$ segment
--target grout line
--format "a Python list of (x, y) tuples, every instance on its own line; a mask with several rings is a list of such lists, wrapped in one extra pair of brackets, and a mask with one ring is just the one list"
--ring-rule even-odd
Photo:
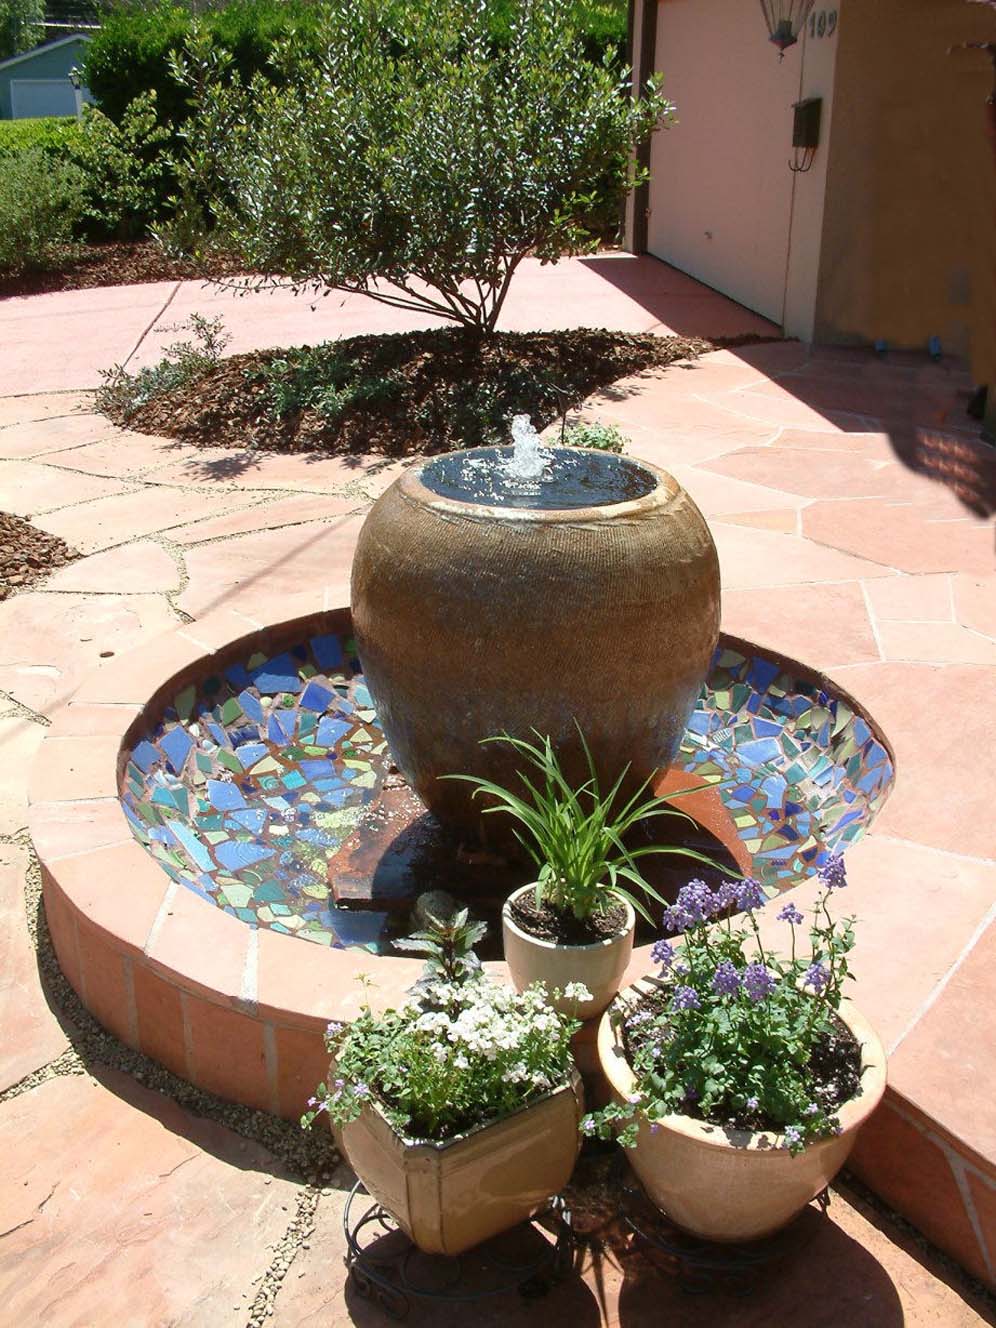
[(919, 1006), (899, 1035), (888, 1048), (888, 1056), (893, 1056), (905, 1039), (935, 1004), (978, 942), (996, 917), (996, 903), (994, 903), (981, 920), (949, 969)]
[(153, 922), (144, 947), (144, 954), (149, 955), (156, 941), (180, 887), (178, 882), (170, 881)]
[(149, 334), (165, 314), (183, 283), (177, 280), (162, 307), (141, 334), (138, 340), (120, 367), (126, 368)]
[(864, 579), (860, 579), (859, 583), (871, 629), (880, 660), (884, 661), (887, 658), (883, 649), (876, 618), (866, 583)]
[(952, 1171), (967, 1215), (971, 1225), (990, 1279), (994, 1278), (994, 1270), (987, 1239), (979, 1218), (968, 1180), (964, 1159), (954, 1150), (943, 1141), (939, 1140)]

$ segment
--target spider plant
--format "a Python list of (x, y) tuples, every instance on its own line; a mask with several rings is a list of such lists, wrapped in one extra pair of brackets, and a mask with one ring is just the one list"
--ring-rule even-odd
[(517, 773), (525, 788), (522, 796), (490, 780), (466, 773), (442, 776), (475, 784), (474, 796), (489, 795), (495, 802), (484, 809), (486, 814), (506, 814), (518, 822), (512, 832), (537, 867), (536, 900), (582, 920), (605, 911), (618, 901), (627, 901), (646, 921), (654, 921), (629, 885), (662, 904), (666, 902), (641, 875), (637, 860), (652, 855), (681, 855), (717, 868), (711, 859), (693, 849), (677, 845), (657, 844), (628, 847), (624, 838), (637, 825), (654, 819), (695, 822), (672, 803), (687, 789), (664, 797), (647, 795), (649, 779), (625, 802), (620, 793), (630, 767), (625, 766), (608, 792), (603, 795), (591, 751), (579, 727), (589, 778), (575, 789), (566, 777), (550, 738), (534, 730), (536, 743), (502, 733), (481, 741), (511, 745), (524, 761)]

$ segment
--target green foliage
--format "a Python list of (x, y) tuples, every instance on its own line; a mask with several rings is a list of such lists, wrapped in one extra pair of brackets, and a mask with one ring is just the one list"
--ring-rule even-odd
[(388, 402), (402, 391), (403, 381), (389, 370), (379, 373), (356, 361), (340, 343), (325, 343), (319, 346), (294, 348), (262, 364), (252, 377), (264, 384), (267, 406), (272, 418), (281, 419), (304, 410), (313, 410), (330, 422), (342, 417), (350, 409), (358, 406)]
[(44, 0), (0, 0), (0, 61), (31, 49), (43, 40)]
[(50, 266), (57, 260), (61, 248), (72, 239), (74, 229), (82, 213), (83, 173), (70, 163), (55, 159), (42, 147), (29, 147), (1, 161), (0, 168), (0, 271), (14, 273)]
[(217, 365), (230, 338), (224, 331), (222, 317), (209, 318), (194, 312), (185, 323), (168, 330), (190, 332), (192, 338), (167, 345), (160, 361), (154, 365), (143, 367), (132, 375), (120, 364), (102, 372), (103, 383), (96, 393), (96, 408), (115, 419), (127, 419), (140, 406), (151, 399), (194, 382)]
[(628, 1104), (590, 1115), (581, 1128), (608, 1138), (623, 1125), (622, 1143), (635, 1143), (635, 1116), (654, 1122), (674, 1113), (691, 1115), (718, 1125), (783, 1133), (783, 1146), (796, 1153), (809, 1143), (840, 1131), (836, 1109), (859, 1088), (860, 1057), (853, 1054), (850, 1069), (831, 1057), (828, 1074), (820, 1068), (840, 1030), (834, 1017), (841, 1004), (843, 983), (850, 977), (847, 956), (854, 944), (853, 919), (835, 922), (829, 908), (830, 892), (844, 884), (842, 860), (838, 858), (812, 908), (804, 956), (797, 953), (797, 933), (806, 917), (789, 902), (779, 915), (792, 932), (789, 957), (774, 953), (762, 938), (755, 913), (767, 902), (756, 881), (723, 882), (715, 892), (698, 880), (679, 891), (673, 926), (684, 929), (680, 943), (658, 942), (651, 955), (662, 967), (661, 978), (648, 980), (649, 991), (638, 1001), (616, 1011), (638, 1089)]
[(431, 895), (422, 895), (420, 901), (424, 926), (409, 937), (394, 941), (396, 949), (426, 955), (425, 976), (449, 982), (457, 982), (470, 976), (480, 969), (480, 962), (473, 948), (487, 934), (487, 923), (471, 920), (468, 909), (453, 908), (445, 896), (434, 902)]
[(86, 107), (78, 135), (70, 146), (71, 158), (81, 167), (87, 178), (87, 198), (85, 214), (101, 232), (122, 239), (130, 239), (144, 232), (158, 209), (168, 168), (164, 145), (171, 135), (158, 121), (156, 92), (150, 91), (140, 95), (126, 107), (119, 124), (94, 107)]
[(600, 450), (615, 453), (622, 453), (628, 440), (616, 426), (607, 425), (595, 422), (591, 423), (580, 422), (567, 428), (564, 432), (562, 441), (565, 445)]
[(221, 7), (209, 8), (195, 20), (191, 7), (165, 2), (147, 6), (123, 5), (113, 8), (102, 18), (101, 27), (89, 42), (83, 67), (86, 84), (100, 108), (115, 121), (121, 120), (127, 106), (145, 91), (156, 91), (161, 121), (175, 128), (188, 117), (186, 93), (173, 79), (170, 58), (181, 51), (197, 23), (201, 25), (212, 47), (231, 56), (233, 73), (247, 83), (256, 73), (267, 73), (275, 46), (295, 33), (301, 41), (317, 29), (316, 7), (305, 0), (235, 0)]
[[(362, 291), (390, 305), (437, 314), (473, 329), (493, 331), (513, 273), (527, 253), (547, 261), (595, 247), (592, 229), (617, 214), (622, 195), (641, 177), (633, 165), (633, 150), (673, 109), (652, 84), (635, 103), (611, 63), (588, 62), (565, 0), (423, 0), (417, 5), (368, 0), (325, 0), (322, 56), (289, 42), (275, 64), (284, 84), (257, 75), (246, 90), (223, 69), (205, 70), (203, 49), (193, 48), (182, 66), (197, 113), (188, 134), (198, 158), (197, 187), (209, 178), (210, 213), (225, 246), (252, 271), (289, 279), (292, 284)], [(509, 43), (497, 48), (491, 31), (498, 15), (508, 15)]]
[[(550, 1009), (544, 988), (534, 986), (519, 994), (476, 973), (458, 982), (434, 981), (420, 985), (403, 1007), (375, 1015), (367, 1003), (350, 1025), (330, 1024), (326, 1041), (333, 1061), (331, 1084), (321, 1083), (301, 1124), (308, 1125), (325, 1110), (337, 1126), (356, 1119), (366, 1104), (375, 1103), (398, 1132), (408, 1139), (443, 1140), (480, 1125), (489, 1124), (566, 1084), (572, 1071), (570, 1040), (581, 1024)], [(589, 995), (580, 988), (564, 994), (579, 1000)]]
[(70, 153), (79, 136), (80, 122), (74, 117), (44, 117), (24, 120), (0, 120), (0, 158), (16, 155), (29, 149), (41, 149), (53, 156), (62, 157)]
[[(629, 767), (622, 771), (607, 794), (603, 796), (590, 749), (580, 734), (589, 776), (580, 787), (574, 788), (565, 776), (550, 738), (537, 734), (538, 744), (504, 734), (482, 741), (508, 743), (523, 759), (524, 769), (517, 771), (524, 787), (523, 797), (479, 776), (455, 774), (442, 777), (473, 783), (476, 795), (485, 794), (493, 800), (484, 813), (510, 815), (517, 824), (513, 832), (538, 869), (537, 896), (562, 912), (570, 911), (579, 920), (604, 911), (622, 898), (650, 920), (641, 902), (623, 885), (624, 881), (663, 903), (638, 870), (637, 860), (646, 856), (665, 854), (685, 856), (712, 865), (709, 859), (689, 848), (658, 844), (629, 848), (624, 839), (636, 826), (660, 818), (691, 820), (673, 805), (673, 798), (645, 797), (647, 783), (624, 802), (619, 796)], [(540, 776), (535, 782), (526, 771), (530, 768)]]

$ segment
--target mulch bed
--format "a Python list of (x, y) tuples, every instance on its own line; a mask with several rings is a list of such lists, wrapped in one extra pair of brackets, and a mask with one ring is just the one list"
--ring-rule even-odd
[(495, 441), (497, 429), (506, 438), (509, 416), (526, 411), (540, 428), (595, 391), (625, 377), (658, 369), (680, 359), (695, 358), (720, 344), (697, 338), (634, 335), (591, 329), (549, 333), (499, 333), (485, 339), (459, 329), (440, 329), (392, 335), (360, 336), (333, 343), (320, 351), (330, 359), (329, 376), (354, 385), (381, 384), (375, 395), (359, 391), (330, 418), (309, 406), (276, 415), (263, 371), (304, 351), (266, 350), (227, 357), (193, 382), (155, 396), (126, 414), (111, 401), (100, 403), (112, 420), (128, 428), (207, 447), (225, 446), (287, 453), (306, 452), (340, 455), (377, 453), (388, 456), (433, 453)]
[(0, 602), (17, 591), (26, 589), (46, 577), (49, 573), (78, 559), (81, 555), (70, 547), (60, 538), (36, 528), (20, 517), (0, 512)]
[(222, 258), (206, 259), (195, 265), (189, 261), (168, 258), (154, 241), (138, 241), (72, 245), (64, 251), (57, 263), (48, 269), (0, 276), (0, 298), (79, 289), (238, 275), (241, 270)]

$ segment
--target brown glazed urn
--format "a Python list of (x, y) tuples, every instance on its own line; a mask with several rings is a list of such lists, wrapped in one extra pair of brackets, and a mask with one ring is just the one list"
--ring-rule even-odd
[(604, 792), (627, 765), (629, 790), (672, 762), (709, 667), (719, 630), (720, 584), (717, 554), (707, 524), (694, 502), (671, 475), (647, 463), (604, 452), (572, 448), (547, 449), (549, 480), (524, 484), (501, 476), (510, 447), (452, 453), (413, 465), (374, 503), (359, 536), (352, 572), (352, 614), (358, 652), (383, 730), (400, 770), (432, 812), (465, 837), (508, 848), (506, 816), (485, 816), (469, 784), (439, 778), (456, 772), (481, 775), (521, 791), (512, 749), (480, 740), (505, 731), (515, 736), (550, 735), (569, 778), (580, 784), (586, 775), (577, 726), (589, 743)]

